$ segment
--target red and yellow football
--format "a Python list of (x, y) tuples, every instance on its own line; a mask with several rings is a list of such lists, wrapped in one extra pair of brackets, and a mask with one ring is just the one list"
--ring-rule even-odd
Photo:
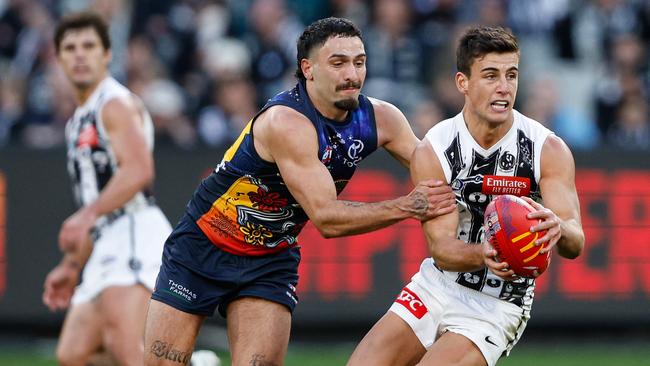
[(544, 254), (539, 253), (548, 243), (538, 246), (534, 244), (536, 240), (544, 236), (547, 232), (530, 232), (530, 228), (541, 221), (537, 219), (528, 219), (525, 215), (536, 210), (532, 206), (522, 199), (512, 195), (500, 195), (491, 201), (485, 210), (484, 219), (484, 224), (486, 239), (498, 252), (498, 260), (507, 262), (510, 268), (518, 275), (523, 277), (534, 278), (542, 274), (547, 268), (550, 262), (551, 251)]

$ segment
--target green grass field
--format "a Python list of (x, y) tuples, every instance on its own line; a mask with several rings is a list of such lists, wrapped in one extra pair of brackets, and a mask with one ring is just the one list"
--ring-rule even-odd
[[(552, 345), (521, 345), (514, 350), (510, 357), (499, 362), (499, 366), (601, 366), (650, 366), (650, 345), (637, 344), (633, 345), (609, 344), (604, 344), (580, 345), (574, 347), (569, 344), (564, 344), (560, 346)], [(344, 365), (349, 355), (353, 349), (353, 345), (335, 346), (301, 346), (291, 346), (286, 362), (286, 366), (321, 366)], [(50, 350), (42, 349), (33, 350), (21, 347), (9, 349), (3, 346), (0, 350), (0, 365), (7, 366), (43, 366), (57, 365)], [(230, 365), (228, 354), (219, 352), (223, 366)]]

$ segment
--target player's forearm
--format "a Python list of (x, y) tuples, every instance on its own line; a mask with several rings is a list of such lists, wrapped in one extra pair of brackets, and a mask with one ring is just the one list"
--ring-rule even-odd
[(61, 261), (62, 265), (68, 266), (76, 270), (81, 271), (85, 265), (89, 258), (93, 250), (93, 246), (91, 242), (88, 242), (87, 245), (81, 245), (75, 248), (74, 250), (66, 251)]
[(109, 181), (96, 200), (84, 208), (92, 213), (97, 217), (104, 215), (124, 206), (129, 201), (139, 192), (149, 186), (153, 179), (153, 169), (139, 169), (135, 167), (127, 169), (118, 169)]
[(484, 267), (483, 250), (482, 245), (475, 243), (467, 243), (455, 238), (451, 236), (441, 237), (432, 236), (428, 234), (426, 236), (431, 257), (435, 260), (437, 266), (443, 270), (461, 272), (470, 272), (478, 270)]
[(323, 237), (328, 238), (351, 235), (360, 234), (376, 230), (390, 225), (407, 218), (415, 216), (408, 207), (408, 206), (400, 203), (400, 199), (369, 203), (338, 200), (326, 208), (320, 209), (310, 218)]
[(574, 259), (580, 255), (584, 247), (585, 237), (581, 225), (574, 219), (561, 222), (561, 229), (562, 235), (557, 244), (558, 250), (558, 254), (569, 259)]

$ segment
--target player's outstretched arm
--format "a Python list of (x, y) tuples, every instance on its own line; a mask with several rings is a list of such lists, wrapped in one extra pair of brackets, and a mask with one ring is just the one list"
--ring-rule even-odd
[(130, 97), (110, 99), (104, 106), (102, 110), (102, 118), (118, 163), (119, 168), (101, 192), (96, 201), (80, 209), (64, 221), (59, 236), (59, 245), (63, 251), (68, 251), (74, 249), (87, 239), (89, 233), (97, 218), (114, 210), (121, 207), (137, 193), (150, 184), (154, 176), (154, 167), (153, 158), (145, 140), (141, 110), (134, 100)]
[(528, 215), (529, 218), (537, 218), (543, 220), (540, 224), (533, 226), (532, 231), (548, 230), (546, 235), (536, 241), (537, 245), (548, 243), (541, 253), (546, 253), (557, 245), (558, 253), (563, 257), (572, 259), (578, 257), (583, 250), (585, 238), (581, 224), (580, 209), (575, 183), (575, 164), (571, 152), (565, 143), (558, 136), (550, 135), (546, 140), (542, 149), (541, 158), (541, 169), (540, 190), (544, 202), (543, 206), (531, 200), (526, 200), (538, 210)]
[(289, 190), (324, 237), (333, 237), (364, 233), (381, 228), (410, 217), (424, 220), (451, 211), (453, 196), (451, 190), (440, 182), (420, 182), (408, 195), (385, 201), (369, 203), (338, 200), (334, 183), (327, 169), (318, 158), (318, 145), (316, 132), (310, 121), (300, 114), (290, 108), (277, 106), (268, 110), (257, 119), (253, 127), (256, 149), (262, 158), (276, 163)]
[[(483, 244), (470, 245), (456, 238), (459, 214), (455, 206), (452, 212), (436, 217), (424, 222), (423, 227), (431, 256), (435, 259), (437, 265), (443, 270), (468, 272), (484, 267), (484, 255)], [(429, 179), (445, 180), (444, 172), (437, 156), (429, 142), (425, 140), (418, 144), (412, 157), (410, 169), (413, 182)]]

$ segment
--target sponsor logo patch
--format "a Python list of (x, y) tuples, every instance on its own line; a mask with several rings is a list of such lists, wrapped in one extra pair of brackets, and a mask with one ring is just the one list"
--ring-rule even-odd
[(169, 288), (162, 291), (169, 293), (175, 297), (183, 300), (190, 303), (197, 299), (197, 294), (192, 290), (185, 286), (174, 281), (170, 279), (168, 283)]
[(490, 344), (498, 347), (498, 346), (495, 342), (491, 340), (490, 336), (486, 336), (485, 339), (486, 342)]
[(530, 193), (530, 179), (526, 177), (498, 176), (496, 175), (485, 175), (483, 178), (482, 191), (484, 194), (495, 195), (500, 195), (509, 194), (517, 196), (528, 196)]
[(402, 305), (416, 317), (416, 318), (421, 319), (428, 311), (426, 307), (423, 303), (418, 296), (409, 289), (405, 287), (402, 290), (399, 296), (397, 297), (396, 302)]
[(77, 147), (89, 147), (91, 148), (99, 146), (99, 139), (98, 134), (96, 128), (92, 125), (85, 125), (79, 133), (77, 141)]

